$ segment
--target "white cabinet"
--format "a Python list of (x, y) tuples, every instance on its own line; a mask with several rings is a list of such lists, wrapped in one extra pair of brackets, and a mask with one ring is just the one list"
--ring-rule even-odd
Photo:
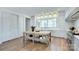
[(75, 51), (79, 51), (79, 36), (74, 36), (74, 49)]
[(73, 36), (72, 32), (68, 31), (67, 35), (68, 37), (69, 46), (70, 50), (74, 50), (74, 34)]

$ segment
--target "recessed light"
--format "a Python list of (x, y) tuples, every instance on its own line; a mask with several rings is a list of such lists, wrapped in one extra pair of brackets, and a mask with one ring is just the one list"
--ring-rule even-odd
[(35, 18), (40, 19), (40, 17), (38, 16)]
[(55, 13), (54, 12), (53, 17), (57, 17), (59, 15)]
[(52, 15), (49, 15), (49, 17), (52, 17)]
[(45, 15), (44, 18), (47, 18), (49, 16)]
[(40, 16), (40, 18), (44, 18), (44, 16)]

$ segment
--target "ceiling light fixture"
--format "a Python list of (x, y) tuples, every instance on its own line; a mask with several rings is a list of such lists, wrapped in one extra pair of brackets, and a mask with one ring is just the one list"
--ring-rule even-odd
[(58, 12), (56, 11), (52, 12), (48, 12), (40, 14), (39, 15), (38, 17), (37, 15), (37, 19), (48, 18), (57, 17), (58, 16)]

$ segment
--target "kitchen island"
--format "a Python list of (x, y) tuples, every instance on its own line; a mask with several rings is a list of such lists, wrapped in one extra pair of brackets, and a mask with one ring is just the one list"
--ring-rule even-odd
[(69, 46), (70, 50), (79, 51), (79, 35), (77, 34), (73, 34), (72, 32), (68, 32), (67, 35), (68, 36)]
[(75, 51), (79, 51), (79, 35), (74, 35), (74, 49)]

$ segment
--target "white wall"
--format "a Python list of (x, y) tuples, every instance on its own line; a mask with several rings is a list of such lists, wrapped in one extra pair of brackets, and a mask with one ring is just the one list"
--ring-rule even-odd
[(56, 21), (56, 27), (52, 32), (52, 36), (63, 37), (65, 37), (66, 39), (67, 35), (68, 34), (66, 34), (68, 30), (68, 25), (66, 21), (65, 22), (64, 14), (63, 14), (59, 15), (59, 16)]
[(1, 15), (1, 11), (0, 14), (0, 42), (2, 38), (2, 24)]
[[(42, 30), (46, 30), (51, 31), (52, 35), (52, 36), (63, 37), (67, 38), (67, 32), (68, 32), (70, 27), (74, 25), (73, 22), (69, 21), (71, 22), (68, 21), (68, 23), (66, 20), (69, 15), (70, 13), (71, 15), (71, 12), (76, 8), (72, 8), (68, 9), (68, 11), (66, 12), (66, 16), (65, 13), (61, 12), (58, 17), (56, 21), (56, 27), (54, 28), (50, 28), (40, 29)], [(36, 19), (32, 18), (31, 21), (31, 25), (37, 26), (36, 25)]]
[[(67, 38), (67, 33), (69, 26), (67, 22), (65, 20), (65, 15), (63, 13), (59, 15), (56, 21), (56, 27), (54, 28), (50, 28), (40, 29), (42, 30), (51, 31), (52, 35), (52, 36), (63, 37)], [(36, 22), (35, 24), (36, 19), (32, 18), (31, 23), (31, 24), (36, 26)]]
[(11, 11), (10, 12), (6, 10), (0, 10), (0, 43), (1, 43), (8, 40), (21, 36), (22, 36), (22, 35), (25, 30), (25, 26), (24, 28), (25, 24), (25, 16), (23, 15), (21, 15), (14, 13)]
[(21, 15), (19, 15), (19, 34), (22, 35), (25, 30), (25, 17)]

